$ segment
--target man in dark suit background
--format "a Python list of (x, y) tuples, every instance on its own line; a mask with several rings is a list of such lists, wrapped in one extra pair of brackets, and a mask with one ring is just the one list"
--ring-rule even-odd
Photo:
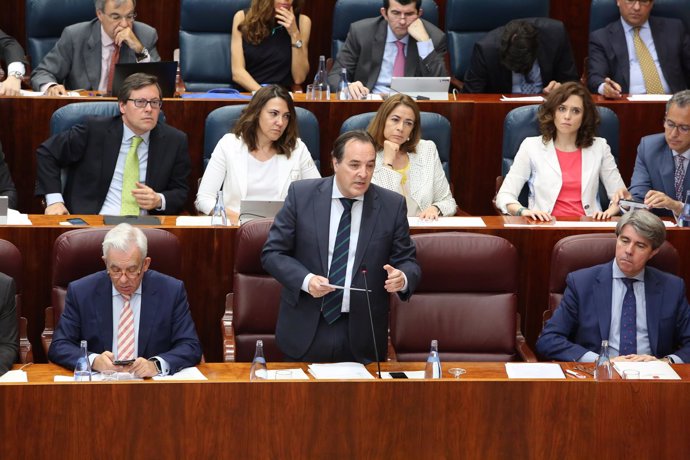
[[(381, 10), (381, 17), (364, 19), (356, 22), (351, 25), (344, 45), (335, 59), (332, 69), (328, 76), (328, 84), (335, 89), (340, 81), (341, 68), (346, 68), (352, 98), (358, 99), (370, 93), (389, 93), (392, 76), (420, 77), (449, 76), (444, 60), (447, 49), (445, 34), (431, 23), (422, 18), (421, 0), (384, 0)], [(401, 63), (400, 74), (396, 74), (396, 59), (398, 59), (398, 40), (404, 52)]]
[(565, 81), (577, 81), (579, 77), (575, 64), (570, 43), (563, 23), (549, 18), (527, 18), (511, 21), (507, 25), (493, 30), (475, 44), (470, 64), (464, 78), (463, 92), (472, 93), (514, 93), (531, 94), (548, 93)]
[(0, 196), (7, 196), (8, 200), (9, 208), (17, 209), (18, 201), (17, 192), (13, 181), (2, 149), (2, 145), (0, 143)]
[[(591, 33), (589, 44), (588, 67), (588, 87), (592, 93), (598, 93), (608, 98), (621, 98), (623, 93), (639, 94), (652, 93), (674, 93), (690, 87), (690, 37), (682, 22), (677, 19), (650, 16), (653, 6), (653, 0), (635, 1), (617, 0), (621, 19)], [(650, 62), (647, 76), (643, 75), (643, 67), (646, 62)], [(635, 44), (635, 36), (638, 32), (642, 43)]]
[[(140, 377), (172, 374), (184, 368), (196, 365), (202, 357), (201, 347), (190, 312), (185, 289), (182, 281), (149, 269), (151, 259), (147, 255), (147, 238), (141, 230), (128, 224), (120, 224), (107, 233), (103, 242), (103, 258), (106, 270), (89, 275), (69, 284), (65, 301), (65, 308), (54, 334), (48, 354), (49, 361), (73, 369), (80, 355), (80, 340), (86, 340), (93, 371), (126, 370)], [(125, 366), (115, 365), (114, 360), (134, 359), (132, 364)]]
[(685, 90), (675, 94), (667, 103), (664, 124), (664, 133), (656, 134), (643, 137), (639, 145), (629, 192), (637, 201), (642, 201), (649, 206), (651, 211), (660, 216), (680, 215), (688, 191), (690, 191), (690, 176), (687, 172), (690, 161), (690, 90)]
[(13, 279), (3, 273), (0, 273), (0, 376), (7, 372), (16, 360), (18, 352), (18, 338), (17, 321), (15, 297), (15, 287)]
[(7, 77), (0, 85), (0, 95), (16, 96), (20, 95), (21, 80), (24, 76), (26, 71), (25, 64), (25, 52), (16, 40), (12, 37), (0, 30), (0, 60), (4, 61), (7, 65)]
[(87, 22), (78, 23), (65, 28), (60, 38), (54, 47), (32, 71), (31, 83), (35, 91), (44, 91), (46, 95), (55, 96), (66, 94), (67, 90), (85, 89), (89, 90), (110, 91), (109, 84), (110, 69), (117, 63), (154, 62), (161, 60), (156, 48), (158, 38), (155, 29), (141, 22), (135, 22), (136, 14), (136, 0), (94, 0), (97, 18)]
[[(376, 157), (373, 139), (364, 131), (353, 131), (341, 135), (335, 142), (333, 152), (334, 177), (298, 181), (291, 184), (283, 207), (276, 217), (262, 253), (262, 265), (283, 285), (276, 335), (277, 344), (289, 361), (327, 362), (342, 361), (370, 362), (376, 359), (365, 292), (348, 289), (368, 287), (371, 291), (371, 307), (377, 347), (381, 359), (385, 360), (388, 320), (388, 293), (396, 293), (403, 299), (410, 298), (416, 287), (421, 273), (415, 258), (415, 247), (409, 235), (406, 204), (403, 196), (371, 184)], [(331, 285), (344, 286), (345, 289), (334, 289)]]
[[(161, 92), (155, 76), (138, 73), (130, 76), (124, 81), (118, 97), (121, 117), (91, 119), (47, 140), (37, 149), (37, 175), (36, 196), (45, 195), (46, 214), (87, 214), (128, 215), (144, 213), (161, 214), (179, 214), (182, 210), (188, 194), (187, 179), (191, 169), (186, 134), (163, 123), (157, 123), (162, 104)], [(68, 168), (67, 180), (62, 193), (61, 168)], [(127, 174), (132, 164), (128, 159), (138, 165), (139, 174)]]
[(537, 350), (544, 358), (561, 361), (593, 362), (597, 359), (602, 340), (608, 340), (612, 360), (633, 361), (650, 361), (664, 358), (671, 363), (690, 362), (690, 308), (686, 299), (684, 279), (647, 266), (647, 262), (658, 252), (665, 239), (666, 231), (663, 222), (656, 216), (645, 210), (627, 212), (619, 221), (616, 228), (617, 241), (614, 261), (570, 273), (566, 279), (567, 286), (562, 301), (545, 327), (536, 343)]

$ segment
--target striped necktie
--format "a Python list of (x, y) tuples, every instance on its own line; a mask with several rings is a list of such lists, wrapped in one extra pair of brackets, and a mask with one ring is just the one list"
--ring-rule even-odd
[[(333, 254), (328, 276), (330, 284), (340, 286), (344, 286), (346, 275), (349, 249), (351, 225), (351, 209), (355, 199), (339, 198), (344, 208), (340, 219), (335, 242)], [(332, 324), (340, 317), (341, 313), (344, 290), (338, 289), (324, 296), (322, 306), (322, 313), (328, 324)]]
[(132, 194), (132, 190), (136, 189), (136, 182), (139, 181), (139, 160), (137, 152), (138, 147), (142, 141), (142, 137), (136, 136), (133, 138), (126, 158), (122, 182), (121, 208), (120, 215), (139, 215), (140, 211), (138, 203)]
[(646, 91), (649, 94), (664, 94), (665, 92), (658, 72), (652, 56), (647, 47), (642, 40), (640, 36), (640, 27), (635, 27), (634, 30), (633, 42), (644, 80)]
[(130, 303), (130, 296), (121, 295), (125, 302), (120, 315), (118, 330), (118, 360), (126, 360), (134, 358), (134, 318)]

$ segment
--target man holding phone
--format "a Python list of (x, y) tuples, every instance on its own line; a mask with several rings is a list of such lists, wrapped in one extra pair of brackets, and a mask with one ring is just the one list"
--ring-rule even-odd
[(107, 233), (103, 242), (103, 257), (106, 269), (69, 284), (65, 301), (65, 309), (56, 328), (48, 354), (49, 361), (73, 369), (79, 357), (81, 339), (87, 341), (93, 371), (113, 370), (130, 372), (140, 378), (172, 374), (182, 369), (196, 365), (201, 360), (202, 350), (189, 309), (185, 288), (181, 281), (149, 269), (151, 259), (147, 255), (147, 238), (141, 230), (128, 224), (120, 224)]

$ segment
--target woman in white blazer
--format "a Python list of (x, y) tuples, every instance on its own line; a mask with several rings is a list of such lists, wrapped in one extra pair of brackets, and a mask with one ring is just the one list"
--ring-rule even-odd
[(223, 137), (216, 146), (202, 178), (195, 203), (197, 210), (204, 214), (212, 213), (218, 192), (222, 186), (224, 203), (228, 217), (233, 224), (238, 223), (241, 200), (283, 200), (292, 181), (309, 178), (318, 178), (320, 175), (305, 144), (298, 138), (296, 113), (292, 99), (286, 89), (276, 85), (269, 85), (257, 91), (231, 132)]
[[(605, 138), (593, 137), (600, 118), (588, 90), (578, 82), (568, 82), (551, 92), (537, 113), (542, 136), (526, 138), (522, 143), (496, 197), (496, 205), (503, 213), (529, 217), (543, 221), (551, 220), (552, 216), (590, 216), (596, 219), (606, 219), (619, 213), (618, 200), (627, 191)], [(601, 209), (597, 195), (600, 181), (603, 183), (611, 203), (605, 211)], [(529, 193), (527, 208), (517, 200), (524, 184), (528, 184)]]
[(368, 131), (374, 139), (377, 147), (376, 162), (372, 183), (404, 195), (407, 201), (408, 216), (417, 216), (423, 219), (436, 219), (440, 216), (455, 216), (457, 207), (442, 167), (437, 149), (434, 142), (420, 139), (420, 111), (415, 101), (407, 95), (397, 94), (386, 99), (369, 125)]

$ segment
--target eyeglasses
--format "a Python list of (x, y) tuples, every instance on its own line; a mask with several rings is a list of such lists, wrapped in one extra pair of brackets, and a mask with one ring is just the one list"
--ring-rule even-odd
[(163, 101), (159, 99), (148, 100), (143, 98), (139, 99), (131, 99), (131, 98), (127, 101), (132, 101), (135, 107), (140, 108), (145, 108), (149, 103), (152, 109), (159, 109), (162, 107)]
[(117, 280), (121, 278), (123, 274), (129, 279), (134, 279), (138, 277), (141, 273), (141, 268), (134, 267), (130, 267), (124, 270), (117, 267), (108, 269), (108, 273), (111, 278)]
[(108, 18), (115, 22), (120, 22), (123, 18), (128, 22), (133, 22), (137, 16), (136, 12), (134, 12), (123, 16), (121, 15), (116, 13), (112, 13), (107, 15)]
[(680, 133), (684, 134), (688, 134), (690, 131), (690, 125), (681, 124), (677, 124), (672, 121), (668, 119), (664, 119), (664, 126), (670, 130), (671, 131), (673, 131), (673, 129), (677, 128)]
[(635, 3), (639, 3), (641, 7), (642, 6), (649, 6), (652, 2), (654, 0), (625, 0), (625, 3), (628, 5), (632, 5)]
[(388, 12), (388, 16), (389, 15), (395, 19), (406, 18), (413, 18), (419, 15), (418, 11), (412, 12), (403, 12), (396, 10), (392, 10)]

